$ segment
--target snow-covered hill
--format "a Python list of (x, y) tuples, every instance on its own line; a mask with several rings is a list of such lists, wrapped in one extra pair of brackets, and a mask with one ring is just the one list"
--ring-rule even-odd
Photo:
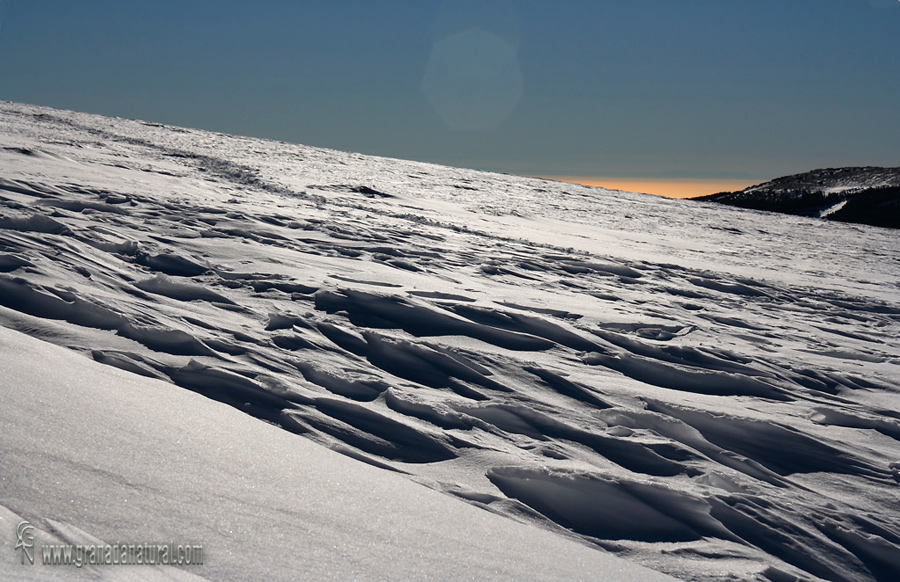
[(866, 189), (900, 186), (900, 168), (887, 168), (871, 167), (853, 167), (820, 169), (800, 174), (782, 177), (765, 183), (747, 188), (744, 192), (767, 193), (788, 195), (800, 192), (805, 193), (814, 193), (833, 194), (858, 191)]
[(715, 202), (739, 207), (823, 218), (831, 220), (893, 228), (900, 228), (900, 168), (864, 167), (850, 167), (824, 169), (783, 177), (736, 192), (727, 192), (698, 197), (696, 200)]
[[(394, 506), (436, 503), (445, 509), (468, 503), (530, 527), (556, 533), (563, 547), (510, 571), (516, 549), (498, 559), (496, 577), (606, 577), (598, 563), (573, 562), (561, 554), (589, 545), (686, 580), (894, 580), (900, 572), (900, 391), (900, 242), (890, 231), (340, 152), (3, 102), (0, 106), (0, 325), (91, 358), (89, 369), (47, 351), (48, 386), (34, 387), (43, 351), (29, 346), (30, 360), (0, 381), (7, 422), (34, 431), (69, 418), (55, 407), (26, 404), (42, 390), (83, 400), (100, 377), (97, 361), (110, 367), (110, 384), (139, 375), (142, 395), (162, 381), (246, 412), (239, 423), (217, 403), (170, 397), (171, 389), (135, 401), (142, 414), (113, 418), (115, 391), (97, 387), (97, 415), (71, 414), (72, 434), (121, 436), (129, 448), (122, 464), (69, 447), (47, 451), (56, 436), (3, 436), (0, 506), (51, 531), (59, 522), (104, 540), (143, 523), (153, 535), (175, 530), (205, 532), (223, 555), (239, 552), (242, 543), (209, 524), (217, 502), (227, 511), (284, 515), (303, 486), (305, 468), (289, 449), (295, 444), (312, 463), (325, 462), (308, 447), (312, 441), (348, 457), (335, 465), (335, 498), (315, 500), (263, 533), (296, 541), (305, 535), (376, 547), (342, 570), (329, 553), (266, 555), (280, 575), (383, 577), (392, 573), (386, 539), (411, 548), (410, 525), (428, 511), (367, 525), (323, 517), (342, 508), (372, 508), (359, 482), (378, 476), (379, 496), (397, 482)], [(226, 426), (202, 448), (216, 468), (233, 461), (234, 471), (168, 464), (150, 449), (172, 442), (168, 413), (184, 424), (235, 423), (233, 441)], [(490, 559), (479, 553), (477, 572), (447, 572), (448, 559), (412, 572), (409, 556), (442, 547), (458, 558), (467, 542), (442, 516), (431, 525), (447, 542), (398, 553), (394, 576), (481, 577), (490, 570)], [(119, 501), (111, 514), (104, 500), (141, 496), (155, 470), (183, 484), (152, 491), (181, 510), (141, 516)], [(210, 577), (238, 579), (262, 572), (223, 558)], [(279, 497), (269, 506), (251, 478), (271, 472)], [(311, 495), (328, 498), (328, 466), (315, 468)], [(248, 436), (268, 441), (251, 459), (242, 451)], [(411, 492), (421, 485), (445, 494), (423, 500)], [(336, 531), (310, 532), (308, 524), (332, 523)], [(41, 504), (41, 492), (50, 489), (56, 502)], [(5, 369), (17, 369), (15, 355), (1, 360)], [(55, 466), (67, 483), (50, 485)], [(507, 548), (519, 533), (493, 540)], [(4, 347), (22, 337), (3, 331)], [(248, 518), (244, 533), (263, 524)]]

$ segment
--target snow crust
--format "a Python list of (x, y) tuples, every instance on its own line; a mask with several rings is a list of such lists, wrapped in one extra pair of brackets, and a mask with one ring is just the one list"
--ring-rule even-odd
[[(210, 546), (209, 568), (178, 572), (219, 578), (419, 577), (645, 579), (650, 574), (610, 560), (609, 552), (686, 580), (895, 580), (900, 574), (900, 412), (900, 242), (893, 231), (339, 152), (3, 102), (0, 106), (0, 325), (4, 425), (0, 498), (4, 523), (24, 516), (54, 536), (115, 537), (194, 533)], [(302, 550), (279, 554), (266, 536), (284, 539)], [(84, 452), (68, 433), (106, 450)]]

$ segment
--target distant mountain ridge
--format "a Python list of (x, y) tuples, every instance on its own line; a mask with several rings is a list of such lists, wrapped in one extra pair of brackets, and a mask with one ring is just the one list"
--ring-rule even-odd
[(779, 178), (735, 192), (725, 192), (692, 198), (696, 200), (714, 202), (750, 209), (762, 210), (891, 228), (900, 228), (900, 168), (866, 167), (827, 168)]

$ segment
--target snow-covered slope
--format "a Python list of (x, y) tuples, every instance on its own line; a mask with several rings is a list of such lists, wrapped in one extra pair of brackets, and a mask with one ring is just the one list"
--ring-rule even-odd
[[(159, 580), (424, 579), (591, 579), (598, 575), (611, 580), (665, 580), (669, 578), (583, 544), (476, 509), (414, 483), (400, 475), (365, 465), (201, 396), (155, 380), (109, 368), (65, 350), (0, 327), (0, 365), (4, 379), (4, 405), (0, 410), (5, 471), (0, 510), (4, 547), (0, 579), (59, 578)], [(22, 565), (10, 534), (24, 518), (42, 529), (34, 534), (38, 547), (50, 543), (88, 544), (153, 541), (204, 545), (202, 564), (177, 569), (171, 566), (62, 566)]]
[(736, 192), (719, 193), (695, 198), (700, 200), (759, 210), (763, 210), (892, 228), (900, 228), (900, 168), (866, 167), (849, 167), (822, 169), (783, 177)]
[[(517, 522), (555, 532), (568, 552), (577, 540), (687, 580), (755, 579), (894, 580), (900, 571), (899, 451), (900, 243), (889, 231), (367, 156), (7, 103), (0, 108), (0, 324), (138, 376), (154, 378), (233, 406), (247, 415), (240, 423), (213, 402), (176, 415), (201, 427), (218, 418), (236, 428), (213, 433), (221, 447), (211, 463), (236, 463), (235, 475), (216, 478), (216, 468), (165, 469), (189, 486), (185, 499), (166, 489), (174, 504), (217, 504), (280, 516), (291, 504), (289, 471), (302, 483), (302, 470), (283, 466), (286, 449), (316, 442), (351, 458), (333, 466), (355, 480), (411, 481), (441, 492), (448, 508), (467, 502)], [(110, 515), (43, 507), (29, 476), (84, 463), (70, 447), (58, 456), (40, 452), (48, 441), (4, 439), (0, 504), (19, 515), (69, 524), (102, 539), (118, 533)], [(168, 521), (163, 510), (141, 523), (155, 535), (177, 530), (205, 532), (214, 543), (225, 538), (204, 513), (184, 510)], [(69, 488), (73, 502), (86, 509), (136, 487), (124, 460), (118, 478), (105, 480), (101, 493), (75, 478)], [(271, 467), (281, 496), (266, 508), (265, 496), (238, 496), (248, 466), (264, 476)], [(0, 383), (5, 401), (16, 403), (9, 417), (42, 415), (43, 405), (26, 406), (28, 386), (8, 375)], [(358, 482), (336, 502), (316, 472), (314, 491), (326, 516), (344, 504), (367, 508)], [(379, 532), (400, 528), (398, 544), (411, 544), (403, 527), (420, 514), (419, 486), (401, 485), (389, 503), (414, 505), (409, 515)], [(379, 578), (391, 572), (390, 556), (374, 550), (338, 573)], [(278, 555), (276, 568), (324, 576), (332, 556)], [(296, 540), (330, 518), (300, 513), (265, 532)], [(98, 415), (70, 420), (79, 431), (102, 430), (113, 439), (134, 423)], [(365, 545), (373, 530), (350, 519), (324, 535)], [(251, 460), (238, 449), (253, 426), (273, 437)], [(148, 419), (164, 417), (175, 401), (161, 392), (157, 402), (137, 401)], [(416, 573), (398, 558), (396, 576), (456, 576), (444, 568), (453, 558)], [(168, 423), (150, 420), (133, 431), (152, 450), (152, 434), (171, 432)], [(549, 569), (567, 559), (548, 547), (540, 561)], [(462, 556), (456, 532), (446, 531), (446, 551)], [(87, 372), (65, 363), (74, 377), (100, 378), (96, 363)], [(563, 570), (562, 575), (604, 576), (587, 566)], [(235, 562), (223, 561), (210, 575), (223, 578)], [(90, 470), (116, 472), (117, 464), (95, 461)], [(160, 463), (148, 453), (146, 472)], [(115, 397), (98, 387), (98, 401)], [(246, 532), (263, 526), (248, 518)], [(435, 533), (449, 527), (435, 518)]]
[(830, 168), (814, 170), (809, 172), (783, 177), (745, 189), (744, 193), (765, 193), (787, 195), (795, 195), (801, 193), (814, 193), (833, 194), (858, 191), (866, 189), (900, 186), (900, 168), (869, 167)]

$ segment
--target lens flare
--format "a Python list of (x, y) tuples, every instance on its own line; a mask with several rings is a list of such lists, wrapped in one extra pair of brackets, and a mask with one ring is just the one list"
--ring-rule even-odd
[(444, 38), (435, 43), (432, 53), (427, 64), (422, 84), (422, 89), (435, 111), (449, 127), (456, 129), (489, 129), (497, 127), (513, 112), (521, 98), (523, 90), (523, 80), (516, 49), (508, 42), (494, 34), (479, 28), (470, 28)]

